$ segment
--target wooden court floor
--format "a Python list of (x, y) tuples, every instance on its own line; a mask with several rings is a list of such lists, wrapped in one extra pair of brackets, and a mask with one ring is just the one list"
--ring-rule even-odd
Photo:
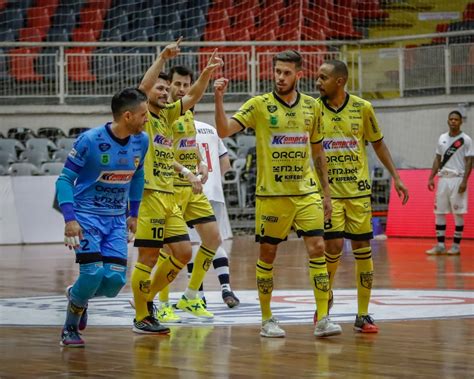
[[(381, 332), (376, 335), (355, 334), (352, 330), (353, 314), (349, 320), (342, 318), (343, 335), (327, 339), (315, 339), (309, 316), (302, 322), (283, 324), (288, 336), (283, 339), (265, 339), (260, 337), (257, 317), (250, 323), (223, 325), (208, 324), (172, 326), (171, 336), (144, 336), (133, 334), (130, 325), (90, 325), (84, 332), (86, 347), (82, 349), (61, 348), (58, 343), (61, 326), (44, 324), (22, 325), (0, 313), (0, 378), (77, 378), (81, 377), (104, 378), (392, 378), (474, 378), (474, 241), (463, 241), (461, 255), (456, 257), (447, 256), (429, 257), (423, 253), (434, 241), (421, 239), (390, 239), (372, 242), (376, 273), (375, 289), (382, 290), (404, 291), (404, 295), (421, 290), (420, 311), (433, 302), (433, 313), (420, 319), (410, 305), (395, 296), (388, 310), (402, 314), (396, 319), (385, 319), (381, 313), (373, 313)], [(0, 246), (0, 312), (6, 312), (4, 305), (25, 297), (46, 299), (63, 296), (65, 287), (74, 281), (77, 271), (72, 253), (60, 245), (31, 245), (27, 246)], [(301, 240), (291, 240), (281, 245), (275, 268), (275, 288), (280, 291), (309, 290), (304, 247)], [(232, 286), (236, 293), (254, 290), (255, 264), (258, 248), (251, 237), (235, 237), (230, 254)], [(354, 260), (349, 252), (345, 252), (336, 279), (335, 303), (332, 313), (343, 315), (343, 301), (345, 290), (354, 288)], [(36, 320), (34, 312), (42, 312), (41, 307), (31, 308), (18, 308), (17, 318)], [(215, 291), (220, 287), (212, 269), (205, 281), (206, 290)], [(179, 275), (171, 291), (181, 292), (186, 286), (186, 275)], [(239, 318), (238, 310), (227, 310), (223, 303), (211, 309), (234, 313)], [(465, 312), (456, 317), (456, 309), (461, 303)], [(130, 248), (130, 267), (137, 252)], [(378, 309), (377, 299), (373, 299), (372, 309)], [(132, 292), (127, 284), (122, 293)]]

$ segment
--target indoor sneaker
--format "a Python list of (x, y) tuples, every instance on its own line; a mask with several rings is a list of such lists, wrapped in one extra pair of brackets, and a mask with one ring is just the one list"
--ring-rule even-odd
[(446, 254), (446, 250), (444, 245), (435, 245), (432, 249), (426, 250), (426, 254), (431, 255), (437, 255)]
[(82, 340), (81, 335), (78, 331), (77, 327), (73, 325), (69, 325), (62, 330), (61, 337), (60, 345), (66, 347), (84, 347), (85, 343), (83, 339)]
[(371, 316), (367, 315), (363, 315), (361, 316), (356, 316), (355, 322), (354, 325), (354, 330), (358, 332), (365, 333), (378, 333), (378, 327), (374, 322), (373, 318)]
[(328, 316), (326, 316), (317, 322), (314, 332), (315, 337), (326, 337), (336, 335), (338, 335), (342, 333), (342, 329), (340, 325), (331, 322)]
[(168, 327), (162, 325), (152, 316), (146, 316), (143, 320), (139, 321), (134, 320), (133, 329), (132, 329), (135, 333), (142, 334), (169, 334), (170, 330)]
[(285, 337), (286, 334), (284, 330), (280, 328), (278, 324), (278, 320), (274, 317), (271, 318), (262, 322), (262, 325), (260, 333), (261, 337), (276, 338), (280, 338)]

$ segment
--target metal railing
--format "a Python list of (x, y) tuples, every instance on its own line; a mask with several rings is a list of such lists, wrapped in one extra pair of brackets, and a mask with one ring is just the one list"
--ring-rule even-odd
[[(68, 99), (79, 98), (110, 97), (121, 88), (138, 85), (140, 79), (165, 43), (95, 43), (14, 43), (0, 42), (0, 99), (19, 98), (57, 98), (60, 104), (66, 103)], [(369, 49), (365, 48), (366, 44), (399, 42), (410, 37), (396, 37), (377, 40), (347, 41), (314, 41), (284, 42), (284, 46), (300, 49), (303, 55), (305, 76), (300, 84), (300, 89), (309, 94), (317, 95), (315, 80), (318, 67), (326, 59), (338, 58), (348, 62), (351, 77), (348, 83), (348, 90), (366, 97), (398, 97), (428, 94), (449, 94), (455, 92), (474, 90), (474, 43), (449, 44), (449, 37), (445, 45), (433, 45), (410, 48), (401, 47)], [(185, 64), (197, 72), (202, 70), (210, 56), (214, 47), (221, 47), (219, 53), (225, 62), (224, 67), (215, 76), (223, 75), (231, 79), (228, 94), (250, 96), (271, 90), (273, 86), (272, 57), (276, 51), (283, 49), (282, 42), (234, 42), (198, 43), (188, 42), (183, 48), (183, 53), (173, 60), (172, 64)], [(418, 38), (453, 36), (474, 37), (474, 31), (464, 31), (411, 37)], [(211, 85), (207, 90), (208, 94), (212, 93)]]

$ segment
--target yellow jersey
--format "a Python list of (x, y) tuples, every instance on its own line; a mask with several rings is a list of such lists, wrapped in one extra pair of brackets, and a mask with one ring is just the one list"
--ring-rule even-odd
[(256, 136), (257, 170), (257, 177), (256, 196), (299, 196), (317, 192), (316, 175), (312, 161), (311, 144), (320, 143), (323, 139), (320, 107), (314, 98), (298, 92), (296, 101), (293, 105), (289, 106), (273, 92), (254, 97), (247, 101), (233, 117), (243, 128), (254, 128)]
[[(195, 174), (196, 170), (198, 160), (196, 138), (196, 129), (194, 123), (194, 119), (192, 111), (188, 110), (185, 114), (175, 121), (172, 126), (173, 132), (173, 144), (176, 161)], [(174, 185), (185, 186), (191, 186), (188, 180), (180, 173), (175, 173), (174, 181)]]
[(376, 142), (382, 139), (383, 135), (380, 129), (371, 103), (356, 96), (347, 94), (345, 102), (339, 110), (332, 109), (322, 97), (317, 100), (322, 108), (322, 122), (324, 126), (324, 147), (327, 161), (329, 185), (332, 198), (353, 198), (371, 196), (371, 187), (366, 147), (366, 142)]
[(180, 99), (177, 102), (167, 105), (167, 107), (161, 110), (158, 115), (148, 111), (148, 121), (145, 125), (145, 131), (149, 137), (149, 146), (144, 165), (145, 179), (144, 189), (173, 193), (173, 180), (175, 173), (173, 166), (174, 157), (173, 142), (173, 132), (172, 125), (182, 114), (182, 104)]

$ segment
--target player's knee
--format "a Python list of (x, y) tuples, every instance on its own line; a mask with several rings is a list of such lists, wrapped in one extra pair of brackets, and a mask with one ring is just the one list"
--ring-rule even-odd
[(277, 247), (276, 245), (265, 244), (261, 244), (260, 247), (259, 259), (264, 262), (269, 264), (273, 263), (276, 257)]
[(343, 241), (342, 237), (337, 239), (327, 240), (324, 242), (325, 246), (325, 250), (328, 254), (329, 255), (338, 255), (343, 249)]
[(180, 261), (183, 265), (187, 265), (191, 260), (192, 256), (192, 252), (191, 245), (189, 245), (189, 248), (185, 247), (183, 247), (179, 249), (175, 249), (173, 252), (174, 257)]
[(120, 291), (126, 283), (126, 267), (121, 265), (115, 264), (106, 264), (104, 269), (105, 273), (101, 285), (102, 289), (101, 293), (107, 297), (113, 297), (117, 296)]
[(71, 291), (71, 299), (75, 305), (80, 305), (85, 303), (94, 296), (97, 290), (100, 286), (103, 279), (104, 273), (103, 262), (93, 262), (95, 263), (80, 264), (80, 273), (78, 278)]
[(159, 249), (149, 248), (139, 248), (139, 253), (137, 261), (149, 267), (153, 268), (156, 264), (158, 260), (159, 253)]
[(215, 230), (208, 231), (205, 235), (202, 236), (202, 245), (203, 245), (213, 250), (215, 250), (221, 245), (222, 241), (218, 228), (216, 226)]
[(325, 247), (324, 240), (321, 238), (312, 238), (310, 243), (307, 243), (307, 249), (309, 257), (312, 258), (323, 257), (324, 255)]

